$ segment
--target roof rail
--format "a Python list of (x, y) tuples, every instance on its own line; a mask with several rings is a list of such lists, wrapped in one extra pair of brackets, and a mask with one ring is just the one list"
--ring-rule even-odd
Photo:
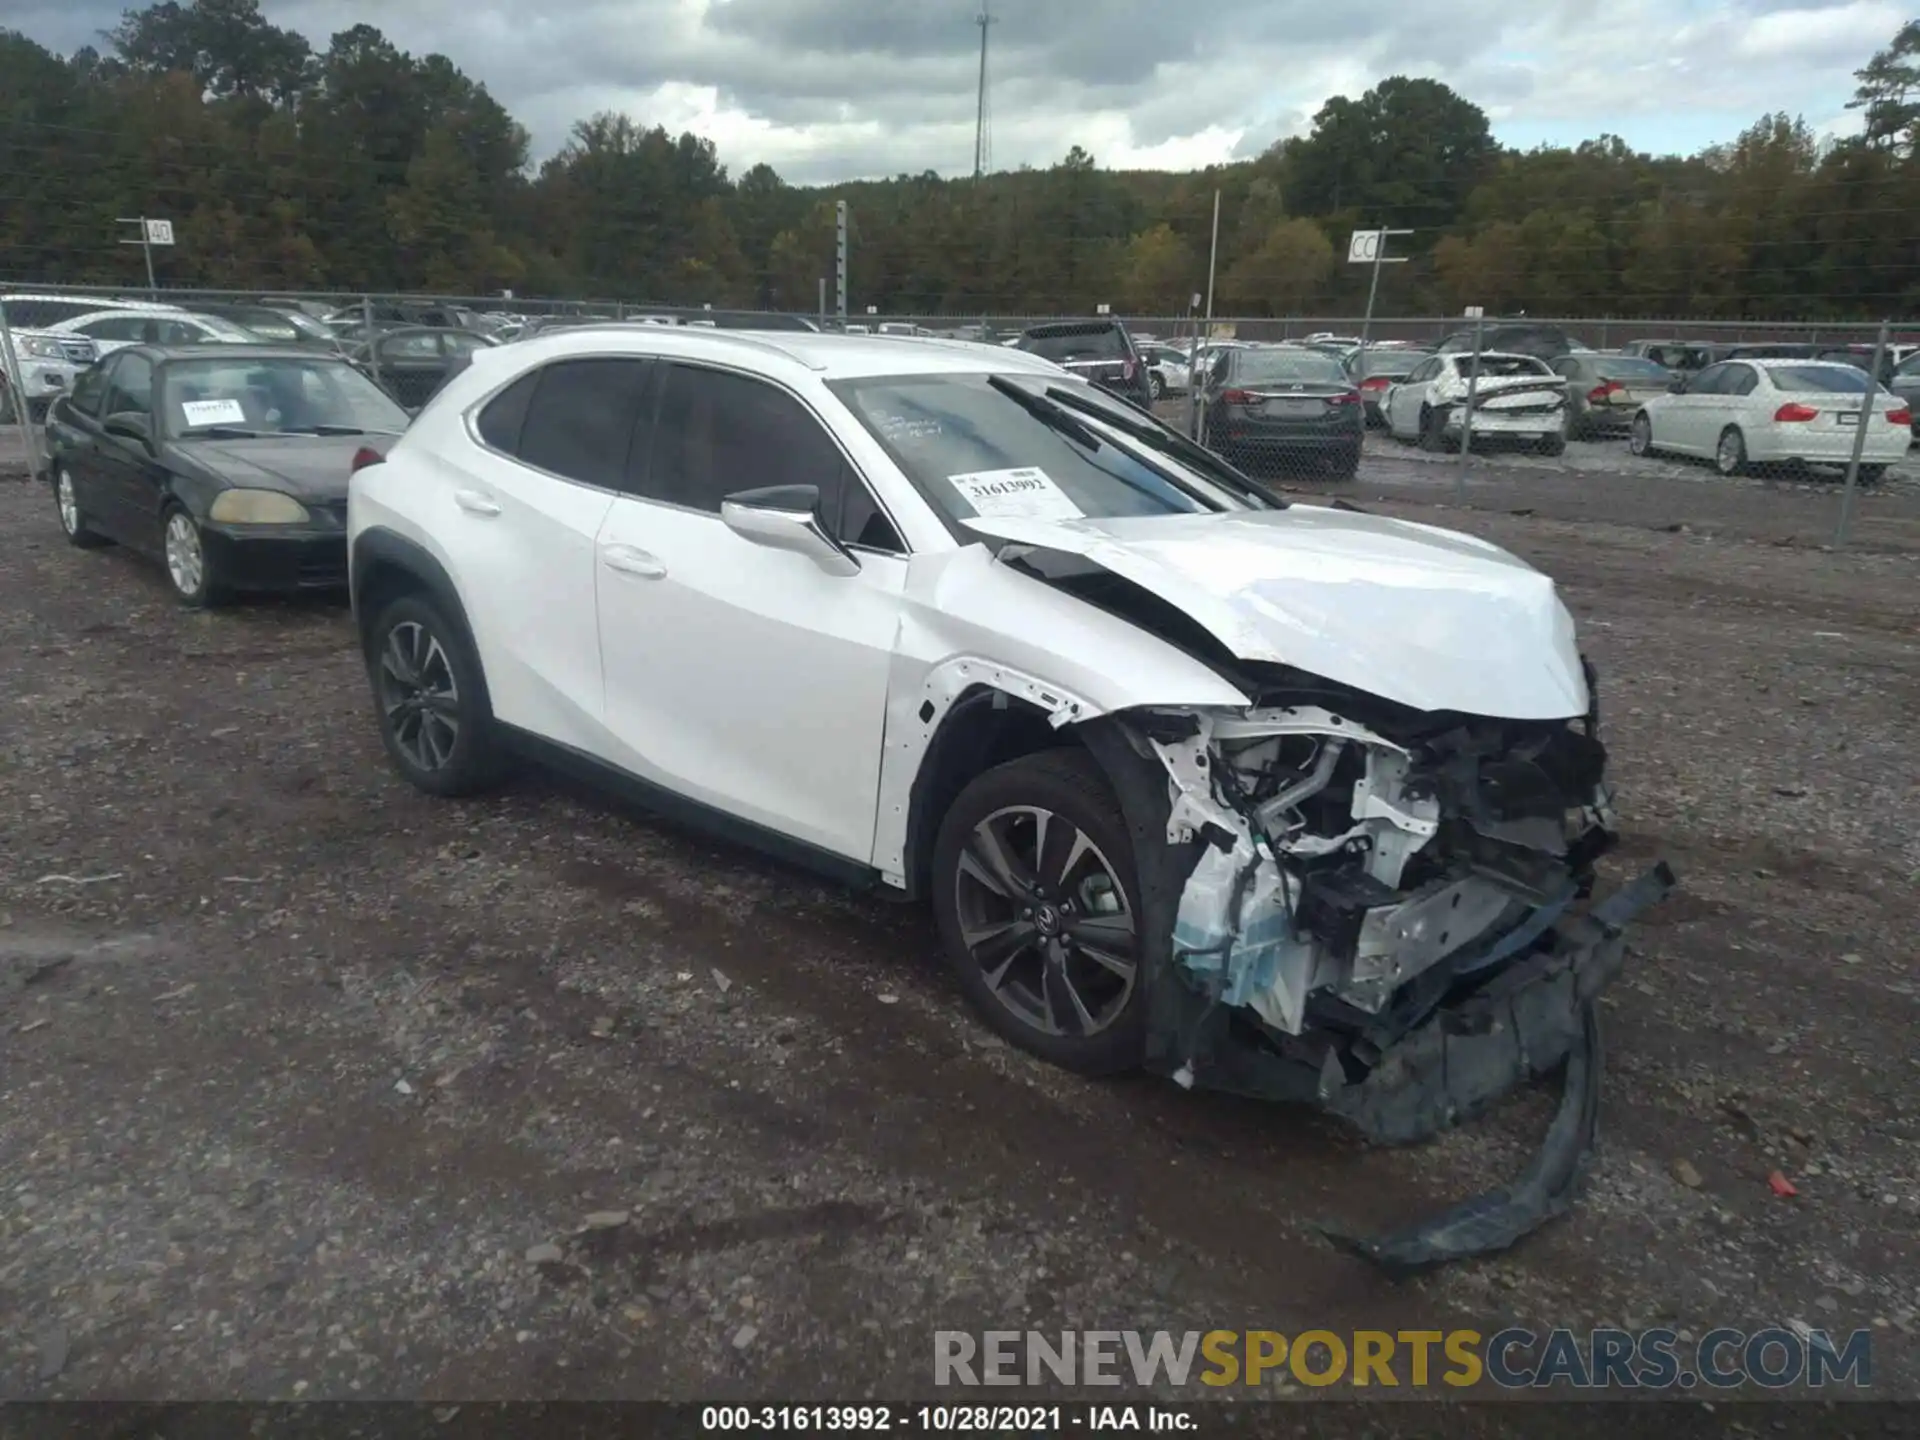
[(756, 332), (691, 325), (665, 325), (639, 320), (599, 320), (583, 325), (560, 328), (532, 337), (531, 343), (559, 336), (579, 334), (584, 331), (622, 331), (635, 334), (685, 336), (696, 335), (705, 340), (734, 345), (776, 355), (817, 372), (828, 368), (818, 361), (810, 360), (767, 336), (771, 335), (803, 332)]

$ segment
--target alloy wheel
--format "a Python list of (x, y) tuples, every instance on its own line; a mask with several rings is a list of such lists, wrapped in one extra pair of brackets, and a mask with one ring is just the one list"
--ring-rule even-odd
[(1729, 429), (1720, 438), (1716, 451), (1716, 466), (1722, 475), (1731, 476), (1738, 472), (1744, 460), (1744, 446), (1737, 431)]
[(70, 537), (78, 534), (81, 523), (80, 513), (70, 475), (64, 466), (56, 472), (56, 498), (64, 531)]
[(1631, 429), (1629, 448), (1633, 454), (1641, 456), (1647, 455), (1651, 449), (1651, 425), (1645, 416), (1635, 416)]
[(392, 627), (381, 650), (378, 678), (382, 711), (396, 743), (411, 763), (424, 772), (441, 770), (451, 762), (460, 734), (460, 695), (450, 661), (439, 640), (418, 622), (405, 621)]
[(177, 592), (184, 597), (197, 597), (203, 589), (206, 564), (199, 532), (190, 517), (183, 511), (175, 510), (169, 518), (165, 530), (165, 557), (169, 576)]
[(995, 811), (976, 824), (960, 852), (954, 884), (961, 938), (994, 997), (1023, 1023), (1048, 1035), (1089, 1037), (1110, 1027), (1126, 1009), (1137, 979), (1138, 951), (1134, 914), (1118, 873), (1090, 836), (1063, 815), (1038, 806), (1013, 806)]

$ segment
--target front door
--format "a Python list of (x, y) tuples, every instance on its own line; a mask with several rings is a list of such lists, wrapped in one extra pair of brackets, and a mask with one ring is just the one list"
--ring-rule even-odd
[[(906, 572), (904, 550), (823, 423), (793, 395), (757, 377), (677, 363), (666, 366), (648, 464), (636, 475), (633, 496), (616, 501), (599, 536), (597, 574), (607, 722), (622, 767), (683, 796), (837, 856), (865, 863), (871, 858), (888, 679)], [(727, 528), (719, 513), (726, 494), (782, 485), (816, 486), (826, 527), (853, 540), (859, 573), (833, 576), (803, 555), (758, 546)]]
[(153, 399), (154, 365), (144, 353), (128, 352), (115, 360), (101, 412), (102, 426), (92, 457), (93, 480), (103, 526), (119, 540), (141, 550), (158, 551), (161, 535), (159, 466), (154, 450), (138, 440), (113, 432), (113, 421), (122, 415), (143, 420), (157, 441), (160, 430)]

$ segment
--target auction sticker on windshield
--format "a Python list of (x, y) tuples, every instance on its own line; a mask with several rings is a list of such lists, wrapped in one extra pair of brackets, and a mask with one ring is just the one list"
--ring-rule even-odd
[(1032, 467), (959, 473), (946, 478), (980, 518), (1058, 520), (1083, 518), (1083, 512), (1043, 470)]
[(188, 401), (182, 402), (181, 409), (188, 426), (193, 427), (226, 424), (245, 424), (246, 417), (240, 401), (229, 399)]

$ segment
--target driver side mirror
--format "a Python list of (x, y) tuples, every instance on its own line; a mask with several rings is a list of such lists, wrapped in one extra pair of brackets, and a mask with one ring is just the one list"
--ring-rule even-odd
[(149, 451), (154, 449), (152, 422), (147, 415), (136, 412), (122, 412), (106, 417), (103, 428), (107, 434), (137, 443)]
[(720, 515), (726, 527), (750, 542), (773, 549), (789, 551), (805, 556), (828, 574), (843, 577), (859, 573), (860, 563), (832, 536), (818, 515), (819, 490), (812, 485), (791, 485), (737, 492), (724, 498)]
[(1676, 375), (1671, 378), (1667, 386), (1668, 393), (1675, 394), (1685, 393), (1688, 384), (1687, 377), (1683, 375)]

